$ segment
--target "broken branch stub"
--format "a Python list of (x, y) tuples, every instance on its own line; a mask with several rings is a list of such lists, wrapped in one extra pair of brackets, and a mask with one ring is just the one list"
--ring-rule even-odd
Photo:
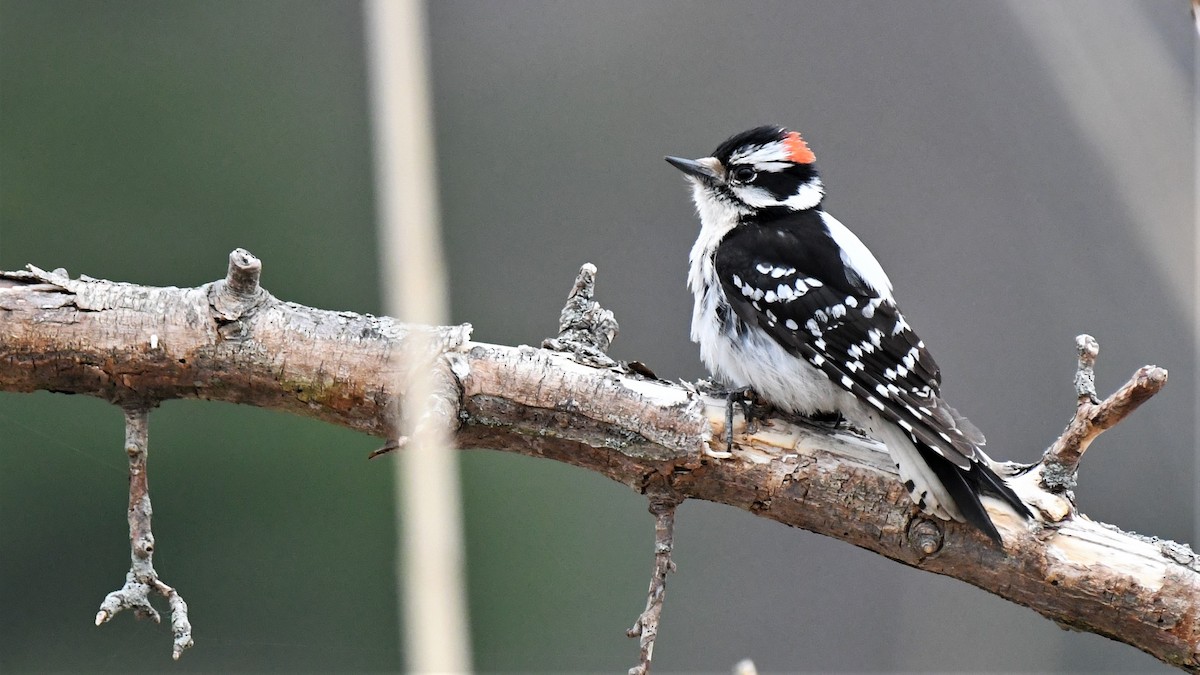
[(559, 336), (543, 340), (543, 348), (572, 354), (577, 362), (597, 367), (613, 367), (617, 362), (607, 355), (607, 350), (620, 330), (612, 311), (603, 308), (594, 298), (597, 269), (592, 263), (585, 263), (580, 270), (560, 316)]

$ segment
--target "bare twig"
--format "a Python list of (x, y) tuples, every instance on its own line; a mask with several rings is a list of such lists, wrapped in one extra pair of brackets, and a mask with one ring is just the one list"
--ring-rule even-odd
[(1084, 334), (1076, 338), (1079, 359), (1075, 380), (1078, 403), (1074, 416), (1062, 434), (1045, 452), (1041, 461), (1041, 487), (1054, 494), (1070, 492), (1075, 486), (1080, 459), (1092, 441), (1104, 431), (1114, 426), (1166, 385), (1167, 371), (1156, 366), (1144, 366), (1137, 371), (1127, 383), (1102, 402), (1096, 396), (1094, 381), (1094, 367), (1099, 348), (1098, 344), (1092, 336)]
[(152, 510), (146, 469), (148, 449), (148, 407), (142, 406), (125, 409), (126, 431), (125, 448), (129, 457), (130, 469), (128, 516), (131, 546), (131, 565), (124, 587), (108, 594), (101, 604), (95, 620), (97, 626), (107, 622), (122, 610), (131, 609), (137, 618), (150, 618), (159, 624), (160, 616), (150, 603), (150, 594), (157, 594), (167, 599), (170, 608), (172, 629), (174, 639), (172, 656), (177, 661), (184, 650), (194, 646), (186, 603), (175, 589), (161, 581), (153, 565), (154, 538), (151, 527)]
[(639, 638), (640, 652), (639, 664), (628, 671), (629, 675), (645, 675), (649, 673), (662, 610), (665, 599), (667, 573), (675, 571), (676, 567), (672, 559), (675, 510), (679, 502), (675, 498), (664, 496), (651, 496), (649, 511), (655, 516), (655, 562), (654, 571), (649, 587), (646, 607), (626, 634), (632, 638)]

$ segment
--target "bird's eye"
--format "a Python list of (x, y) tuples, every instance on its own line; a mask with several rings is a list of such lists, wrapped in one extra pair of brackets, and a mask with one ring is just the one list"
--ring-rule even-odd
[(756, 177), (756, 172), (751, 167), (738, 167), (732, 172), (732, 176), (735, 181), (742, 183), (748, 183), (753, 181)]

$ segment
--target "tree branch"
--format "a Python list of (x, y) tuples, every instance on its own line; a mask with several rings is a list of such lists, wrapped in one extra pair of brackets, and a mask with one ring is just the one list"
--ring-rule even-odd
[[(690, 498), (728, 504), (780, 522), (837, 538), (917, 568), (957, 578), (1036, 611), (1060, 624), (1118, 639), (1182, 669), (1200, 673), (1200, 564), (1188, 546), (1127, 533), (1077, 514), (1066, 483), (1042, 485), (1048, 465), (1071, 467), (1088, 443), (1160, 388), (1166, 371), (1145, 369), (1109, 400), (1095, 406), (1087, 396), (1064, 435), (1036, 466), (1003, 466), (1016, 490), (1040, 513), (1036, 527), (991, 512), (1005, 543), (1002, 551), (970, 527), (923, 517), (913, 508), (886, 453), (877, 443), (845, 432), (833, 433), (790, 421), (771, 419), (750, 433), (736, 421), (734, 455), (727, 460), (704, 456), (703, 448), (724, 433), (724, 401), (614, 365), (596, 368), (547, 350), (469, 342), (469, 326), (425, 328), (403, 325), (387, 318), (318, 310), (276, 300), (266, 292), (233, 309), (221, 302), (218, 283), (195, 288), (153, 288), (68, 276), (32, 268), (0, 275), (0, 391), (48, 390), (94, 395), (124, 406), (182, 397), (229, 401), (297, 413), (386, 438), (397, 438), (389, 409), (403, 405), (407, 374), (417, 367), (438, 367), (453, 375), (460, 399), (450, 402), (459, 447), (480, 447), (554, 459), (596, 471), (638, 491), (676, 502)], [(417, 330), (427, 336), (430, 347), (421, 363), (391, 366), (388, 357)]]

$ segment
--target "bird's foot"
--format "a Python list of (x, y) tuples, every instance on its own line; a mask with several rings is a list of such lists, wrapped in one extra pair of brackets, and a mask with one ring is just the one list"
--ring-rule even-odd
[(710, 456), (725, 458), (732, 456), (734, 429), (733, 425), (734, 409), (735, 405), (739, 406), (746, 421), (748, 432), (753, 433), (756, 429), (756, 421), (764, 418), (771, 408), (760, 399), (750, 386), (721, 392), (726, 399), (725, 430), (726, 451), (722, 452), (709, 451)]

